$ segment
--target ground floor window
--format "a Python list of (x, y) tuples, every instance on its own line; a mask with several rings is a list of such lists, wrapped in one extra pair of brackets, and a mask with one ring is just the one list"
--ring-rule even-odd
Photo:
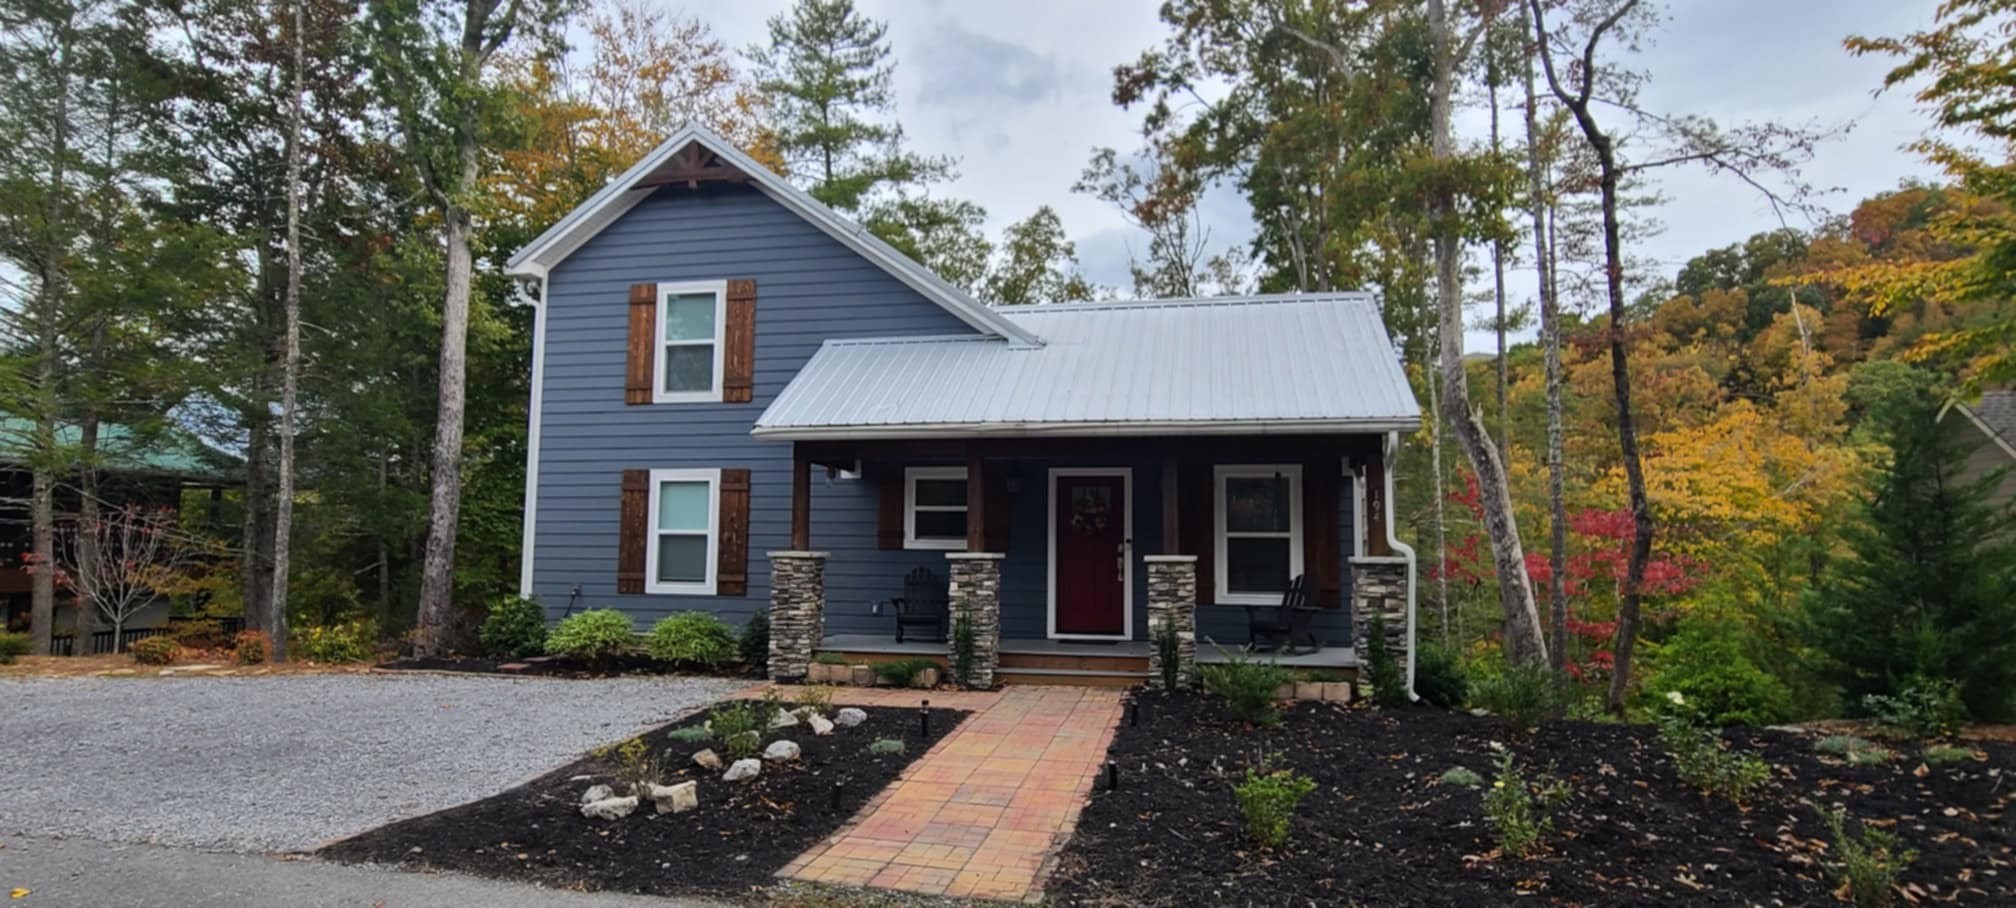
[(652, 537), (647, 552), (647, 592), (661, 594), (714, 594), (716, 579), (719, 469), (660, 469), (651, 471), (651, 495), (648, 520)]
[(968, 509), (967, 494), (967, 473), (964, 467), (912, 467), (905, 470), (904, 502), (905, 548), (961, 550), (966, 546)]
[(1292, 579), (1302, 573), (1301, 468), (1296, 465), (1217, 466), (1214, 484), (1215, 537), (1215, 602), (1241, 604), (1275, 604)]

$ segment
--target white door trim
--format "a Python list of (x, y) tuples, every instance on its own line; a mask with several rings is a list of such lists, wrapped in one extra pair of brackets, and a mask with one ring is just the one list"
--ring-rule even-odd
[[(1131, 640), (1134, 632), (1133, 601), (1134, 554), (1132, 549), (1133, 525), (1132, 467), (1051, 467), (1048, 472), (1046, 487), (1047, 507), (1046, 634), (1050, 639)], [(1117, 476), (1123, 479), (1123, 631), (1117, 635), (1073, 634), (1059, 633), (1057, 629), (1057, 481), (1060, 476)]]

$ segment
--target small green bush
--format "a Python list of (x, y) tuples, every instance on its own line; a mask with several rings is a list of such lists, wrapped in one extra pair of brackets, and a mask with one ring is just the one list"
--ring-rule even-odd
[(1950, 680), (1915, 676), (1903, 684), (1893, 696), (1873, 694), (1863, 698), (1863, 708), (1884, 730), (1892, 734), (1924, 739), (1951, 736), (1966, 723), (1967, 709), (1961, 697), (1960, 684)]
[(156, 636), (136, 641), (127, 648), (136, 663), (148, 665), (170, 665), (182, 656), (182, 647), (171, 638), (163, 636)]
[(667, 733), (667, 738), (676, 742), (689, 744), (702, 742), (708, 740), (710, 736), (708, 731), (705, 727), (695, 725), (676, 728)]
[(868, 750), (872, 755), (899, 755), (905, 753), (905, 745), (903, 741), (898, 739), (882, 738), (874, 741), (869, 745)]
[(756, 671), (767, 671), (769, 646), (770, 626), (767, 608), (757, 608), (745, 624), (738, 640), (739, 657), (744, 667)]
[(1542, 774), (1529, 782), (1517, 766), (1511, 752), (1500, 749), (1494, 781), (1484, 794), (1484, 810), (1487, 822), (1502, 852), (1508, 857), (1522, 858), (1534, 853), (1553, 828), (1552, 812), (1566, 801), (1571, 792), (1566, 782)]
[(1922, 762), (1934, 766), (1941, 766), (1974, 759), (1976, 754), (1969, 748), (1943, 744), (1926, 747), (1921, 754)]
[(1516, 731), (1527, 731), (1537, 728), (1542, 721), (1563, 711), (1571, 694), (1567, 684), (1547, 665), (1508, 665), (1497, 675), (1481, 679), (1470, 691), (1470, 701), (1504, 720)]
[(1682, 782), (1706, 794), (1740, 803), (1770, 778), (1770, 766), (1761, 757), (1727, 748), (1718, 732), (1706, 723), (1679, 692), (1669, 692), (1657, 719), (1660, 736)]
[(1470, 788), (1480, 788), (1484, 781), (1482, 777), (1474, 771), (1462, 766), (1455, 766), (1446, 771), (1438, 778), (1442, 784)]
[(324, 663), (351, 663), (367, 661), (371, 658), (376, 637), (374, 625), (362, 619), (343, 623), (305, 627), (296, 632), (292, 645), (294, 654), (309, 661)]
[(1230, 651), (1218, 648), (1225, 661), (1198, 666), (1201, 680), (1206, 690), (1225, 699), (1235, 716), (1244, 721), (1269, 727), (1280, 721), (1275, 699), (1278, 689), (1290, 680), (1289, 672), (1271, 661), (1262, 662), (1253, 658), (1249, 649)]
[(646, 638), (646, 647), (652, 657), (664, 661), (698, 666), (708, 670), (715, 669), (738, 654), (738, 642), (733, 628), (711, 613), (704, 611), (685, 611), (662, 619), (652, 627)]
[(1365, 648), (1367, 679), (1372, 688), (1372, 699), (1377, 705), (1388, 706), (1404, 705), (1409, 703), (1404, 672), (1389, 650), (1385, 630), (1383, 613), (1374, 610), (1368, 626)]
[(514, 596), (504, 598), (493, 603), (485, 620), (479, 630), (479, 641), (486, 654), (499, 660), (516, 660), (545, 653), (547, 634), (543, 607), (534, 599)]
[(816, 654), (813, 660), (815, 663), (827, 665), (843, 665), (847, 664), (847, 660), (843, 654), (835, 652), (827, 652), (823, 651)]
[(185, 650), (196, 651), (224, 650), (230, 646), (231, 638), (223, 632), (222, 622), (213, 619), (204, 618), (171, 623), (170, 637)]
[(1162, 622), (1154, 631), (1152, 642), (1157, 653), (1159, 680), (1163, 691), (1177, 691), (1182, 684), (1181, 641), (1173, 622)]
[(1858, 834), (1848, 831), (1845, 812), (1826, 812), (1825, 818), (1833, 837), (1834, 868), (1853, 904), (1861, 908), (1886, 908), (1892, 904), (1899, 873), (1917, 858), (1916, 851), (1898, 849), (1898, 839), (1892, 832), (1864, 824)]
[(263, 663), (270, 657), (270, 640), (265, 632), (254, 630), (246, 630), (236, 635), (233, 648), (234, 660), (241, 665), (251, 665)]
[(1289, 770), (1265, 771), (1248, 768), (1244, 780), (1233, 789), (1237, 802), (1246, 820), (1248, 832), (1255, 841), (1267, 848), (1278, 848), (1286, 841), (1292, 816), (1301, 801), (1317, 787), (1313, 780)]
[(1340, 670), (1317, 668), (1315, 669), (1292, 669), (1288, 671), (1292, 681), (1306, 683), (1340, 683), (1349, 681), (1350, 677)]
[(1833, 756), (1846, 756), (1852, 752), (1874, 746), (1870, 741), (1851, 735), (1831, 735), (1819, 739), (1813, 747), (1817, 753)]
[(758, 701), (742, 700), (715, 707), (710, 713), (707, 726), (713, 737), (721, 741), (728, 757), (735, 759), (753, 756), (760, 750), (762, 733), (766, 729), (770, 713), (764, 704)]
[(12, 664), (21, 656), (30, 654), (33, 649), (33, 639), (29, 634), (23, 633), (0, 632), (0, 664)]
[(1725, 623), (1701, 623), (1687, 626), (1657, 651), (1657, 668), (1647, 680), (1645, 690), (1655, 705), (1670, 693), (1679, 692), (1705, 722), (1716, 727), (1766, 725), (1784, 720), (1790, 713), (1790, 693), (1779, 679), (1762, 670), (1745, 654), (1741, 642)]
[(1444, 709), (1460, 709), (1468, 700), (1470, 693), (1469, 681), (1456, 654), (1448, 648), (1434, 644), (1424, 644), (1419, 648), (1416, 658), (1414, 686), (1415, 693), (1422, 701)]
[(1895, 753), (1887, 748), (1873, 744), (1868, 747), (1854, 750), (1847, 754), (1847, 762), (1853, 766), (1871, 766), (1886, 765), (1894, 760)]
[(834, 697), (834, 689), (831, 685), (817, 684), (809, 684), (797, 688), (793, 697), (794, 705), (801, 708), (809, 708), (823, 715), (831, 708)]
[(934, 660), (919, 657), (892, 661), (876, 664), (873, 669), (877, 676), (891, 685), (902, 687), (911, 685), (917, 676), (926, 669), (935, 668), (937, 664)]
[(547, 638), (546, 649), (549, 654), (570, 656), (592, 662), (608, 660), (625, 651), (634, 644), (636, 638), (630, 618), (615, 609), (594, 609), (568, 616), (557, 624)]
[(662, 759), (650, 752), (647, 743), (641, 738), (633, 738), (619, 744), (614, 750), (614, 757), (617, 764), (616, 777), (622, 787), (641, 796), (646, 786), (662, 784), (664, 776)]

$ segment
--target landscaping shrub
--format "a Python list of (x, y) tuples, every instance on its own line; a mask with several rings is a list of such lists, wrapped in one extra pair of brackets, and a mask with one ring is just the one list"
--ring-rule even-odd
[(620, 784), (635, 794), (642, 795), (646, 785), (662, 784), (664, 774), (660, 758), (650, 753), (647, 744), (640, 738), (632, 738), (616, 747), (614, 755), (617, 765), (616, 776)]
[(172, 638), (157, 636), (136, 641), (127, 648), (136, 663), (148, 665), (169, 665), (181, 657), (182, 649)]
[(292, 645), (295, 654), (309, 661), (327, 663), (350, 663), (366, 661), (371, 658), (376, 633), (371, 623), (362, 619), (344, 623), (305, 627), (296, 632)]
[(1854, 750), (1847, 755), (1847, 761), (1850, 765), (1859, 766), (1872, 766), (1889, 764), (1894, 758), (1894, 752), (1886, 748), (1872, 744), (1868, 747)]
[(770, 630), (770, 625), (767, 608), (759, 607), (745, 624), (738, 640), (738, 649), (741, 662), (748, 669), (760, 672), (767, 671)]
[(222, 623), (212, 618), (172, 622), (169, 635), (182, 649), (197, 651), (224, 650), (230, 647), (231, 638), (224, 633)]
[(755, 755), (760, 750), (762, 732), (767, 726), (770, 715), (775, 714), (759, 701), (744, 700), (715, 707), (710, 713), (707, 726), (713, 737), (721, 741), (726, 755), (733, 760)]
[(1915, 851), (1898, 849), (1898, 839), (1893, 833), (1867, 824), (1862, 824), (1859, 834), (1848, 832), (1845, 811), (1834, 811), (1824, 814), (1833, 837), (1834, 868), (1852, 903), (1860, 908), (1886, 908), (1893, 903), (1898, 873), (1916, 859)]
[(1456, 654), (1448, 648), (1434, 644), (1424, 644), (1417, 650), (1414, 685), (1414, 692), (1422, 701), (1444, 709), (1461, 708), (1467, 701), (1470, 691), (1469, 681)]
[(834, 690), (830, 685), (810, 684), (798, 688), (794, 694), (793, 701), (796, 706), (810, 708), (823, 715), (831, 708), (834, 696)]
[(623, 652), (635, 643), (635, 634), (630, 619), (621, 612), (611, 609), (594, 609), (568, 616), (558, 623), (548, 635), (545, 648), (549, 654), (570, 656), (592, 662), (606, 661)]
[(1953, 681), (1916, 676), (1906, 681), (1895, 695), (1872, 694), (1863, 698), (1863, 708), (1887, 733), (1921, 739), (1946, 737), (1956, 733), (1965, 723), (1968, 710), (1962, 701), (1959, 685)]
[(1780, 680), (1759, 668), (1745, 653), (1738, 638), (1722, 623), (1702, 622), (1686, 626), (1658, 650), (1656, 668), (1646, 682), (1645, 689), (1655, 704), (1671, 693), (1679, 693), (1704, 722), (1716, 726), (1760, 726), (1782, 721), (1790, 714), (1790, 694)]
[(1206, 690), (1225, 699), (1235, 716), (1246, 722), (1270, 726), (1278, 722), (1279, 714), (1274, 698), (1279, 687), (1290, 680), (1290, 673), (1271, 661), (1262, 662), (1252, 658), (1250, 650), (1244, 648), (1230, 652), (1220, 648), (1224, 661), (1199, 666), (1200, 677)]
[(1521, 858), (1533, 853), (1553, 828), (1552, 812), (1566, 801), (1571, 791), (1565, 782), (1545, 775), (1537, 776), (1529, 782), (1517, 766), (1511, 752), (1499, 748), (1495, 776), (1490, 788), (1484, 792), (1484, 810), (1487, 822), (1501, 851), (1508, 857)]
[(1408, 703), (1404, 672), (1389, 650), (1385, 632), (1383, 614), (1375, 610), (1369, 622), (1365, 646), (1366, 654), (1367, 679), (1372, 688), (1372, 698), (1375, 703), (1384, 706), (1396, 706)]
[(1445, 771), (1438, 779), (1443, 784), (1471, 788), (1481, 787), (1484, 781), (1480, 775), (1474, 771), (1462, 766), (1456, 766)]
[(270, 640), (265, 632), (253, 630), (239, 632), (234, 639), (233, 654), (235, 661), (241, 665), (251, 665), (263, 663), (270, 657)]
[(1815, 743), (1814, 749), (1818, 753), (1834, 756), (1846, 756), (1854, 751), (1874, 747), (1872, 743), (1864, 739), (1850, 735), (1831, 735), (1822, 738)]
[(1661, 740), (1682, 782), (1711, 796), (1722, 797), (1734, 802), (1743, 802), (1752, 791), (1770, 778), (1770, 765), (1755, 755), (1728, 749), (1718, 732), (1704, 721), (1679, 692), (1669, 692), (1657, 717)]
[(975, 667), (976, 653), (976, 641), (970, 618), (962, 612), (954, 622), (952, 633), (952, 650), (951, 667), (954, 680), (962, 687), (970, 687)]
[(930, 659), (921, 657), (892, 661), (876, 664), (873, 670), (878, 677), (894, 686), (909, 686), (915, 679), (917, 675), (926, 669), (936, 667), (936, 662)]
[(1921, 754), (1922, 761), (1928, 765), (1939, 766), (1975, 759), (1975, 752), (1968, 748), (1942, 744), (1926, 747)]
[(1251, 837), (1264, 847), (1277, 848), (1286, 841), (1293, 814), (1300, 801), (1316, 788), (1314, 780), (1289, 770), (1267, 771), (1249, 768), (1242, 783), (1235, 787), (1234, 793)]
[(485, 654), (500, 660), (516, 660), (545, 653), (547, 637), (543, 608), (536, 600), (524, 597), (512, 596), (498, 600), (491, 605), (486, 619), (479, 629), (479, 641)]
[(816, 654), (813, 659), (815, 663), (827, 665), (843, 665), (847, 664), (847, 659), (843, 654), (835, 652), (829, 652), (823, 651)]
[(899, 755), (905, 752), (905, 745), (903, 741), (898, 739), (881, 738), (874, 741), (870, 744), (868, 749), (871, 754), (878, 755)]
[(1166, 622), (1157, 628), (1153, 636), (1153, 641), (1159, 660), (1159, 674), (1163, 691), (1176, 691), (1181, 681), (1181, 668), (1180, 664), (1181, 640), (1172, 622)]
[(690, 744), (705, 741), (710, 737), (708, 730), (701, 726), (683, 726), (674, 729), (667, 733), (667, 738), (673, 741)]
[(0, 664), (12, 664), (21, 656), (31, 653), (33, 649), (33, 638), (28, 634), (22, 633), (0, 632)]
[(711, 670), (726, 662), (738, 653), (738, 642), (733, 628), (711, 613), (703, 611), (686, 611), (664, 618), (652, 627), (646, 638), (646, 648), (654, 658), (664, 661), (694, 665)]
[(1562, 712), (1570, 696), (1567, 684), (1546, 665), (1507, 665), (1498, 674), (1481, 679), (1470, 689), (1470, 702), (1505, 720), (1514, 730), (1523, 731), (1535, 729), (1543, 720)]

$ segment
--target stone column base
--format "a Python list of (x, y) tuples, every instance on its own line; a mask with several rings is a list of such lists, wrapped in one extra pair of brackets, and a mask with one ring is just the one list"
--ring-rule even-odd
[(1165, 688), (1165, 636), (1173, 633), (1175, 640), (1175, 675), (1177, 688), (1186, 688), (1194, 684), (1196, 679), (1196, 555), (1150, 555), (1144, 557), (1148, 574), (1149, 681), (1150, 688), (1161, 689)]
[[(974, 689), (988, 689), (994, 686), (999, 657), (1000, 633), (1000, 588), (1002, 553), (954, 552), (945, 555), (950, 563), (948, 649), (948, 661), (954, 679)], [(973, 643), (972, 663), (967, 678), (958, 678), (960, 633), (962, 620), (970, 631)]]
[(823, 638), (824, 566), (828, 556), (825, 552), (779, 551), (767, 553), (771, 563), (771, 594), (768, 662), (767, 674), (771, 680), (794, 681), (806, 679), (814, 653)]
[(1407, 635), (1408, 567), (1406, 558), (1386, 556), (1353, 557), (1350, 562), (1352, 574), (1353, 642), (1361, 662), (1364, 658), (1372, 617), (1375, 613), (1381, 616), (1388, 651), (1397, 663), (1404, 665), (1411, 642)]

